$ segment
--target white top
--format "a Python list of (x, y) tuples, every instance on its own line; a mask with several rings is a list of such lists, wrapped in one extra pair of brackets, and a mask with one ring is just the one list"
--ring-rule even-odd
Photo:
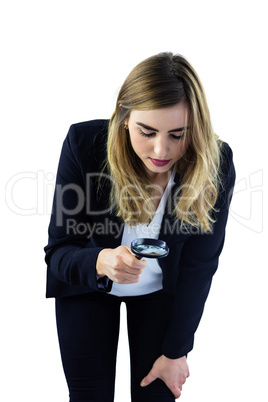
[[(163, 288), (162, 283), (162, 270), (159, 265), (158, 259), (142, 258), (148, 262), (144, 270), (138, 283), (130, 284), (119, 284), (113, 281), (112, 289), (109, 294), (119, 296), (136, 296), (151, 293), (159, 290)], [(138, 238), (149, 238), (158, 239), (159, 234), (164, 213), (168, 196), (171, 189), (174, 185), (175, 167), (174, 168), (172, 174), (159, 204), (153, 219), (148, 226), (145, 224), (140, 224), (131, 228), (125, 223), (121, 244), (124, 245), (130, 246), (132, 241)]]

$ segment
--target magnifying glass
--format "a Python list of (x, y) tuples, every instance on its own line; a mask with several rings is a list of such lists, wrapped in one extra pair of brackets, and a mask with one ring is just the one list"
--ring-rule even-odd
[(156, 239), (146, 238), (140, 238), (131, 242), (131, 251), (135, 254), (138, 259), (147, 258), (162, 258), (167, 256), (169, 252), (169, 249), (165, 241), (160, 240)]

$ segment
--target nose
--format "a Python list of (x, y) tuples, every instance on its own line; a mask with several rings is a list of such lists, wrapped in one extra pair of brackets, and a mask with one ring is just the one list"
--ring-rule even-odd
[(170, 148), (169, 146), (168, 139), (163, 136), (159, 135), (156, 139), (155, 137), (154, 150), (154, 152), (156, 156), (160, 159), (164, 159), (168, 156)]

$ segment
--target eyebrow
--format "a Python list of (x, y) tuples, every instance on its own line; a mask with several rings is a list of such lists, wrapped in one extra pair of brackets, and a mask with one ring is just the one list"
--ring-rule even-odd
[[(151, 130), (157, 132), (158, 132), (160, 131), (156, 129), (151, 127), (139, 122), (136, 123), (136, 124), (146, 129)], [(186, 127), (181, 127), (179, 128), (178, 128), (168, 131), (168, 133), (176, 132), (180, 132), (184, 130), (185, 130)]]

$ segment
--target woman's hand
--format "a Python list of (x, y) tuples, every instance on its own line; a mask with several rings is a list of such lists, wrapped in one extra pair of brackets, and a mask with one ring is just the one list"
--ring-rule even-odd
[(131, 251), (130, 247), (124, 246), (120, 246), (114, 249), (103, 249), (99, 254), (97, 260), (96, 267), (97, 275), (100, 277), (107, 276), (113, 281), (120, 284), (126, 284), (137, 283), (140, 279), (140, 277), (146, 265), (146, 261), (137, 259)]
[(181, 396), (182, 386), (185, 382), (187, 377), (190, 375), (188, 366), (187, 361), (185, 356), (177, 359), (170, 359), (162, 355), (155, 362), (151, 370), (147, 376), (141, 381), (141, 386), (146, 386), (158, 378), (164, 381), (167, 386), (171, 391), (174, 394), (175, 398), (179, 398)]

